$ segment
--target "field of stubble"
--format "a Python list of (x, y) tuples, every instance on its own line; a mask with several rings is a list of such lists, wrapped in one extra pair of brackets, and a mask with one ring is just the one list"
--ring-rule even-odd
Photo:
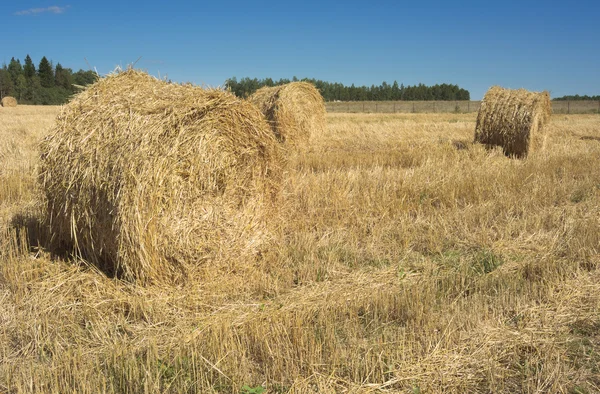
[(308, 154), (292, 160), (285, 182), (282, 210), (273, 219), (278, 226), (270, 246), (255, 261), (209, 266), (203, 279), (177, 287), (137, 287), (106, 276), (85, 263), (57, 258), (44, 249), (44, 232), (40, 230), (41, 198), (36, 186), (37, 144), (52, 123), (58, 107), (0, 108), (0, 393), (156, 393), (259, 393), (263, 387), (266, 393), (382, 393), (600, 393), (600, 115), (552, 116), (545, 150), (525, 160), (513, 160), (471, 144), (476, 114), (329, 114), (327, 133), (313, 137)]

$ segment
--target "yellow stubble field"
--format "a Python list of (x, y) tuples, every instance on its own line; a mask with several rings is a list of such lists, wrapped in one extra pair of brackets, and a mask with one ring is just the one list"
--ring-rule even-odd
[(246, 393), (258, 392), (383, 393), (550, 392), (591, 393), (600, 391), (600, 117), (596, 115), (554, 115), (546, 129), (548, 136), (545, 149), (524, 160), (509, 159), (497, 150), (488, 151), (472, 143), (476, 114), (329, 114), (327, 132), (313, 137), (307, 153), (291, 159), (284, 182), (281, 210), (273, 216), (275, 231), (268, 246), (252, 262), (214, 262), (200, 279), (177, 286), (141, 287), (108, 277), (85, 262), (54, 255), (44, 248), (43, 199), (36, 182), (38, 159), (37, 144), (51, 126), (59, 107), (0, 108), (0, 392), (179, 393), (203, 392)]

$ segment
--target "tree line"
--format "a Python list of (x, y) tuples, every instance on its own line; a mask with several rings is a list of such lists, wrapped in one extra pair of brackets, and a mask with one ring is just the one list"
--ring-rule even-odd
[(36, 67), (29, 55), (26, 55), (23, 65), (19, 59), (11, 58), (9, 64), (4, 63), (0, 69), (0, 97), (10, 96), (14, 97), (22, 104), (60, 105), (66, 103), (74, 93), (78, 90), (78, 86), (85, 86), (97, 80), (98, 76), (94, 71), (87, 71), (81, 70), (74, 72), (69, 68), (65, 68), (58, 62), (55, 67), (44, 55)]
[(582, 96), (578, 95), (568, 95), (556, 98), (552, 99), (558, 101), (600, 101), (600, 95), (591, 96), (585, 95)]
[[(384, 81), (381, 85), (361, 86), (349, 86), (339, 83), (333, 83), (315, 79), (304, 78), (300, 81), (312, 82), (319, 90), (325, 101), (387, 101), (391, 100), (422, 101), (434, 100), (439, 101), (470, 100), (470, 92), (455, 85), (445, 83), (428, 86), (421, 84), (413, 86), (406, 86), (395, 81), (391, 85)], [(298, 78), (274, 80), (270, 78), (261, 79), (245, 77), (238, 81), (235, 77), (226, 80), (225, 87), (239, 97), (246, 97), (252, 94), (261, 87), (271, 87), (299, 81)]]

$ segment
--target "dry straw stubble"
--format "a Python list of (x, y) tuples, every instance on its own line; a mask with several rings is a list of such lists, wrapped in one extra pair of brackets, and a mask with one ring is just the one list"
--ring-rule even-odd
[(268, 120), (277, 139), (286, 145), (298, 148), (306, 147), (311, 135), (316, 133), (321, 134), (325, 128), (326, 120), (326, 111), (323, 98), (315, 86), (307, 82), (294, 82), (274, 87), (263, 87), (257, 91), (248, 99), (258, 107)]
[(481, 143), (491, 147), (496, 146), (501, 147), (506, 155), (521, 158), (525, 157), (531, 152), (543, 148), (546, 137), (543, 131), (544, 124), (548, 121), (551, 114), (551, 106), (549, 93), (545, 91), (540, 93), (528, 91), (524, 89), (512, 90), (493, 85), (488, 91), (483, 100), (478, 114), (475, 132), (475, 142)]
[(47, 199), (47, 220), (55, 246), (81, 255), (107, 272), (119, 274), (126, 279), (139, 282), (172, 282), (188, 275), (203, 261), (225, 256), (229, 259), (251, 255), (265, 238), (267, 215), (275, 206), (280, 185), (281, 157), (280, 148), (262, 115), (254, 106), (226, 92), (167, 83), (134, 69), (102, 78), (62, 109), (50, 134), (41, 144), (41, 183)]
[(7, 97), (2, 98), (1, 103), (2, 107), (17, 107), (17, 100), (13, 97), (9, 96), (5, 96)]

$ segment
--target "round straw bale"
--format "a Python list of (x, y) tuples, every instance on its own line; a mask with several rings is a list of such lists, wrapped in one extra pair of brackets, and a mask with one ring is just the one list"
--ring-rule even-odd
[(226, 256), (247, 256), (264, 239), (267, 215), (276, 202), (281, 179), (281, 149), (264, 118), (255, 106), (226, 92), (167, 83), (134, 69), (103, 78), (78, 95), (62, 109), (50, 134), (41, 144), (41, 166), (40, 178), (47, 202), (47, 222), (55, 247), (80, 255), (106, 272), (138, 283), (172, 282), (188, 275), (204, 261)]
[(4, 107), (17, 107), (17, 100), (13, 97), (9, 96), (5, 96), (1, 101), (1, 105)]
[(551, 106), (549, 93), (545, 91), (541, 93), (531, 92), (524, 89), (514, 90), (507, 89), (497, 86), (493, 86), (486, 92), (478, 114), (475, 132), (475, 142), (485, 144), (489, 147), (496, 146), (501, 147), (506, 155), (521, 158), (526, 157), (528, 153), (540, 148), (544, 144), (545, 138), (543, 131), (543, 126), (548, 120), (551, 114)]
[(250, 96), (249, 100), (257, 106), (268, 120), (274, 133), (278, 140), (287, 145), (300, 148), (307, 145), (312, 133), (322, 133), (325, 126), (325, 116), (326, 112), (323, 98), (317, 89), (311, 84), (307, 82), (293, 82), (285, 85), (273, 87), (263, 87)]

